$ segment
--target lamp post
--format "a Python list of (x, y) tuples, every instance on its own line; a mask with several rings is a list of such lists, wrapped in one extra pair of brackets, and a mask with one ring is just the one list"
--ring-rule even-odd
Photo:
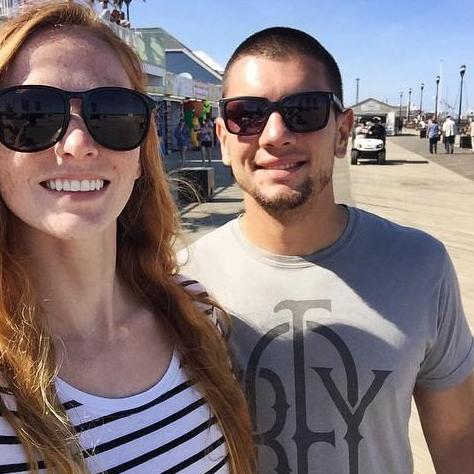
[(422, 116), (422, 111), (423, 97), (424, 83), (421, 83), (420, 88), (421, 88), (420, 93), (420, 120)]
[(407, 122), (409, 122), (410, 118), (410, 106), (411, 100), (412, 88), (409, 88), (408, 94), (408, 98), (407, 115)]
[(439, 87), (440, 79), (440, 75), (436, 76), (436, 89), (435, 106), (435, 110), (434, 117), (437, 121), (438, 103)]
[(458, 120), (458, 124), (459, 126), (461, 122), (462, 104), (462, 100), (463, 84), (463, 80), (466, 69), (466, 65), (461, 65), (460, 70), (461, 81), (460, 86), (460, 98), (459, 107)]
[(360, 78), (356, 78), (356, 104), (360, 103), (359, 102), (359, 84)]
[(400, 131), (402, 130), (403, 126), (402, 109), (402, 105), (403, 91), (401, 91), (400, 94), (400, 110), (399, 114), (400, 126)]

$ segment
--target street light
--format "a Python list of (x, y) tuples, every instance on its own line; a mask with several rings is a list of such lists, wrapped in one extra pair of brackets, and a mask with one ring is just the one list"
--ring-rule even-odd
[(360, 78), (356, 78), (356, 104), (360, 103), (359, 102), (359, 84)]
[(424, 83), (421, 83), (420, 100), (420, 120), (422, 116), (422, 109), (423, 97)]
[(437, 120), (438, 102), (439, 88), (440, 79), (440, 75), (436, 76), (436, 88), (435, 107), (435, 111), (434, 115), (436, 120)]
[(409, 88), (408, 95), (408, 99), (407, 116), (407, 122), (409, 122), (410, 118), (410, 106), (411, 100), (412, 88)]
[(463, 81), (463, 80), (466, 69), (466, 65), (461, 65), (460, 70), (461, 81), (460, 86), (460, 96), (459, 109), (458, 120), (458, 124), (459, 126), (461, 122), (462, 102)]
[(402, 130), (403, 126), (402, 109), (402, 105), (403, 91), (401, 91), (400, 94), (400, 104), (399, 121), (400, 119), (399, 127), (400, 131)]

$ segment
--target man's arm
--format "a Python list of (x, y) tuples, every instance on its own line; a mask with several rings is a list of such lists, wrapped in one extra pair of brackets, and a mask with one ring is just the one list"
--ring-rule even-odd
[(437, 474), (474, 474), (474, 374), (471, 374), (464, 382), (450, 389), (438, 391), (416, 388), (414, 394), (424, 434), (436, 469)]

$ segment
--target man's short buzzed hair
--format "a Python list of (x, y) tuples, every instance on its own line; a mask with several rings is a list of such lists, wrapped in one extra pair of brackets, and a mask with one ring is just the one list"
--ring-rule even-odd
[(239, 45), (232, 55), (226, 66), (223, 77), (223, 96), (226, 97), (228, 77), (233, 64), (239, 59), (245, 56), (258, 56), (268, 59), (278, 60), (287, 58), (293, 56), (306, 56), (315, 60), (323, 65), (333, 92), (337, 95), (342, 102), (343, 98), (342, 85), (342, 80), (339, 68), (334, 58), (315, 38), (304, 32), (296, 29), (285, 27), (272, 27), (260, 31), (252, 35)]

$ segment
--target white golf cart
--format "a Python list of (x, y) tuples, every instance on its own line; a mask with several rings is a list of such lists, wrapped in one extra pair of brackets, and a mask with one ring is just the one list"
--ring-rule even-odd
[(378, 164), (384, 164), (386, 155), (384, 140), (371, 137), (369, 131), (371, 124), (367, 123), (364, 127), (360, 126), (356, 128), (355, 135), (352, 143), (351, 158), (351, 165), (357, 165), (360, 159), (365, 159), (376, 160)]

